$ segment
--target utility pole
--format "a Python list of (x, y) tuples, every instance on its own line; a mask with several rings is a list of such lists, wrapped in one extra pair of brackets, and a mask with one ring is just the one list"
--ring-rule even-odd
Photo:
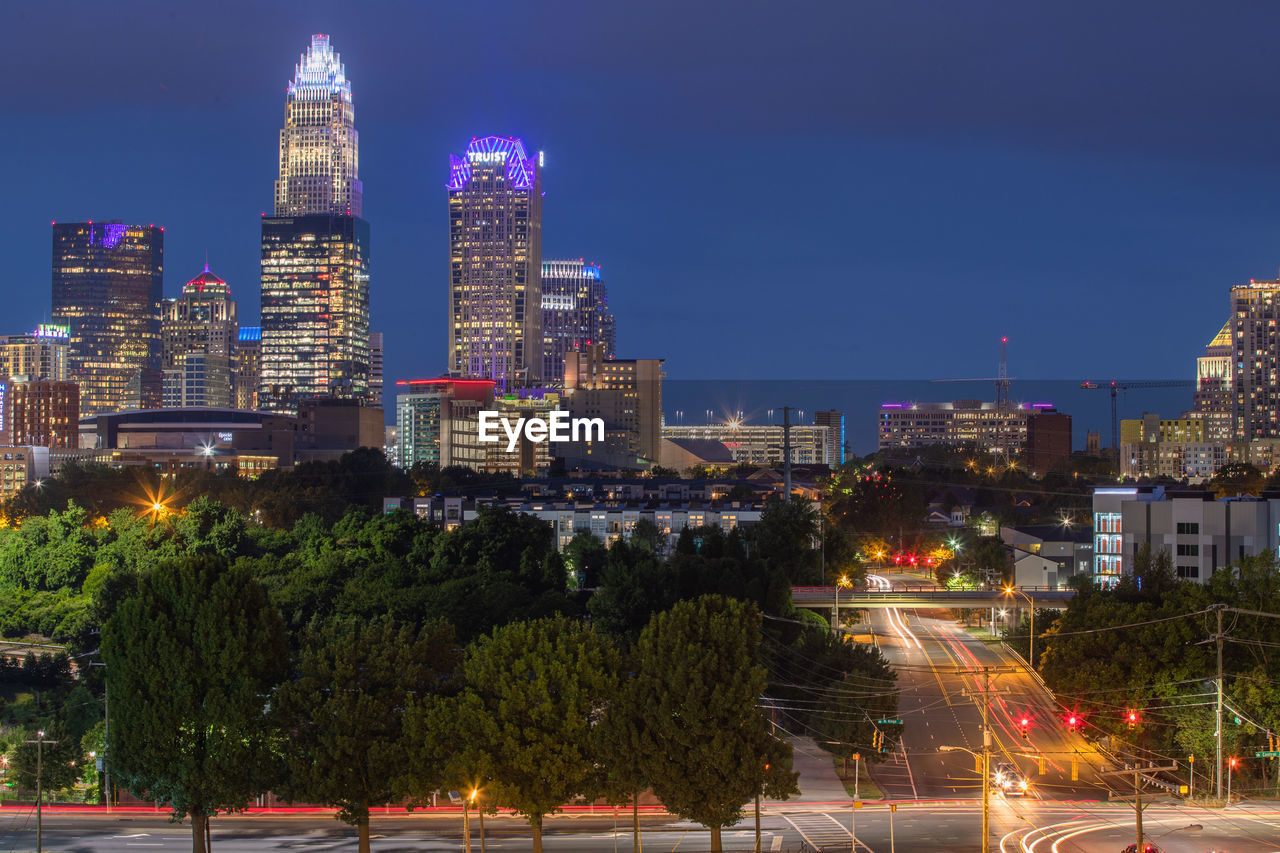
[(42, 786), (42, 748), (44, 743), (55, 744), (59, 741), (45, 740), (45, 731), (37, 731), (37, 739), (25, 741), (25, 743), (35, 743), (37, 747), (37, 771), (36, 775), (37, 799), (36, 809), (37, 819), (37, 853), (42, 853), (43, 849), (42, 842), (43, 838), (42, 825), (42, 801), (43, 797)]
[(1145, 807), (1142, 801), (1142, 777), (1143, 773), (1168, 772), (1175, 772), (1178, 768), (1177, 762), (1161, 766), (1149, 765), (1141, 768), (1136, 761), (1131, 767), (1127, 765), (1124, 769), (1102, 772), (1102, 776), (1122, 776), (1132, 774), (1134, 790), (1133, 798), (1135, 803), (1136, 835), (1137, 850), (1144, 850), (1144, 836), (1142, 815)]
[(1217, 632), (1215, 636), (1217, 665), (1215, 720), (1216, 722), (1215, 740), (1216, 757), (1215, 762), (1216, 798), (1220, 800), (1222, 796), (1222, 781), (1223, 697), (1223, 645), (1224, 639), (1222, 623), (1223, 619), (1223, 608), (1220, 604), (1217, 608)]
[(983, 680), (983, 687), (981, 691), (964, 690), (962, 694), (971, 698), (981, 697), (980, 705), (983, 741), (981, 758), (982, 786), (982, 838), (981, 849), (982, 853), (990, 853), (990, 799), (991, 777), (990, 763), (992, 740), (989, 722), (990, 698), (991, 694), (1007, 692), (991, 688), (991, 679), (993, 675), (1019, 672), (1019, 667), (1006, 667), (1000, 668), (984, 667), (981, 669)]

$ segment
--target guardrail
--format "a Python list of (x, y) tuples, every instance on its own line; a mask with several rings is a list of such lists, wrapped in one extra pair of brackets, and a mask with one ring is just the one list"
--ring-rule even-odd
[[(792, 587), (792, 600), (797, 605), (824, 606), (833, 607), (838, 599), (840, 606), (868, 608), (911, 607), (951, 607), (970, 608), (994, 606), (1005, 607), (1019, 607), (1025, 600), (1020, 596), (1012, 596), (1000, 590), (948, 590), (925, 586), (879, 590), (855, 590), (828, 586), (824, 587)], [(1064, 605), (1076, 595), (1075, 590), (1025, 587), (1016, 590), (1027, 595), (1034, 604), (1041, 606)]]

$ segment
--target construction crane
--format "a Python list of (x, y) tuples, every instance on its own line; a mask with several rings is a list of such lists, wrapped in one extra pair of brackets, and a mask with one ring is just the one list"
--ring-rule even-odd
[(1161, 380), (1122, 382), (1112, 381), (1108, 384), (1101, 384), (1086, 380), (1080, 384), (1081, 389), (1088, 390), (1099, 390), (1106, 388), (1110, 390), (1111, 416), (1111, 447), (1115, 458), (1116, 470), (1119, 471), (1120, 451), (1118, 440), (1117, 399), (1117, 392), (1140, 389), (1196, 387), (1195, 380)]

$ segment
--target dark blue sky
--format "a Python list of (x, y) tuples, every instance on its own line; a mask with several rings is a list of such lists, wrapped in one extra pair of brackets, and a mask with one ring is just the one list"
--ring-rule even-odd
[(388, 336), (388, 380), (437, 374), (445, 367), (447, 157), (475, 135), (516, 135), (546, 153), (544, 257), (586, 257), (604, 265), (622, 357), (665, 357), (671, 378), (872, 378), (994, 375), (999, 335), (1010, 336), (1010, 374), (1025, 378), (1191, 377), (1195, 358), (1225, 318), (1230, 284), (1274, 275), (1280, 263), (1280, 74), (1274, 61), (1280, 4), (1143, 3), (832, 2), (400, 2), (169, 2), (4, 4), (3, 133), (4, 332), (24, 331), (46, 317), (50, 304), (50, 220), (114, 219), (166, 225), (166, 294), (174, 294), (205, 260), (232, 285), (245, 322), (257, 319), (259, 214), (270, 208), (286, 80), (313, 32), (329, 32), (353, 82), (367, 217), (373, 230), (373, 326)]

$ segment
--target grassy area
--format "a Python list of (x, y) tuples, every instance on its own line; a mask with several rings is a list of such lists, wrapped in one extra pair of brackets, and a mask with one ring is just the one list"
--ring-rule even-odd
[(964, 630), (970, 634), (976, 639), (986, 642), (1001, 642), (1000, 638), (992, 634), (985, 628), (974, 626), (965, 626)]
[(854, 777), (852, 768), (856, 765), (859, 773), (857, 792), (859, 799), (866, 800), (882, 799), (883, 794), (870, 778), (866, 768), (866, 761), (850, 762), (851, 771), (845, 776), (843, 760), (837, 757), (833, 757), (834, 766), (837, 775), (841, 780), (848, 795), (852, 798), (854, 794)]

